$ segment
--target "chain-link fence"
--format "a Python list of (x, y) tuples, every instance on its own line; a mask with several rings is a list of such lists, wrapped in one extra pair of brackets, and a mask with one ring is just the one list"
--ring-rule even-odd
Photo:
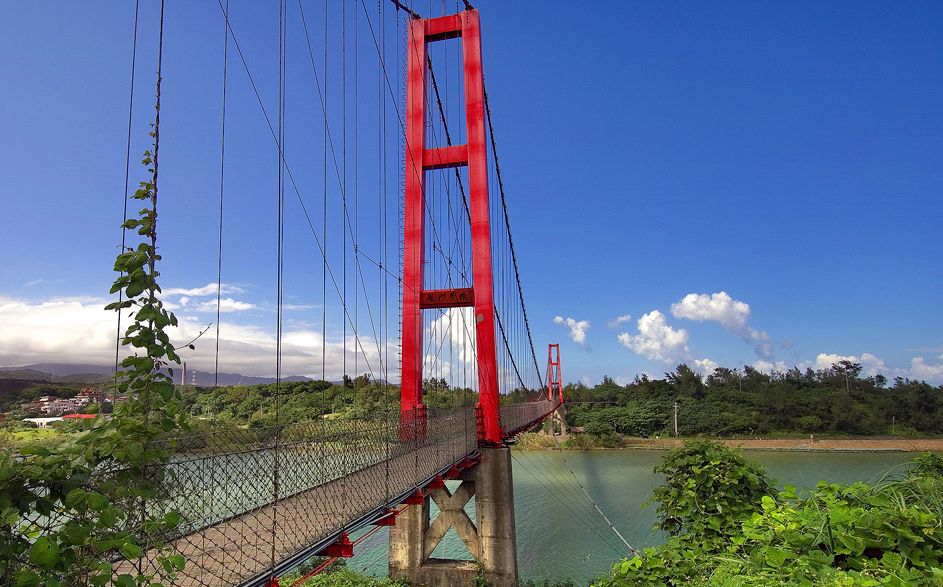
[(543, 398), (538, 401), (525, 403), (501, 405), (501, 425), (507, 437), (513, 436), (529, 427), (549, 414), (558, 406), (560, 402)]
[[(310, 552), (342, 531), (366, 520), (386, 505), (395, 505), (408, 494), (477, 449), (476, 415), (473, 407), (428, 411), (424, 420), (408, 414), (392, 413), (384, 420), (328, 420), (254, 429), (231, 429), (179, 436), (161, 441), (173, 445), (174, 456), (165, 466), (159, 498), (140, 504), (128, 504), (129, 516), (141, 519), (176, 512), (181, 520), (171, 531), (140, 538), (143, 545), (164, 544), (163, 552), (152, 547), (136, 560), (113, 560), (115, 573), (154, 572), (161, 568), (161, 556), (182, 555), (187, 563), (174, 584), (185, 586), (230, 587), (270, 573), (276, 565), (298, 553)], [(545, 401), (502, 406), (502, 425), (511, 434), (546, 416), (556, 405)], [(55, 510), (34, 513), (21, 528), (3, 528), (5, 533), (16, 532), (40, 536), (66, 522)], [(10, 566), (31, 565), (26, 554)]]

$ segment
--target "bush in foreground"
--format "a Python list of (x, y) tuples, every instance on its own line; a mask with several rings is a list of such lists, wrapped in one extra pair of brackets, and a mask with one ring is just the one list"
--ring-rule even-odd
[(918, 458), (910, 474), (875, 486), (820, 483), (814, 491), (799, 493), (789, 484), (777, 497), (767, 493), (768, 482), (760, 467), (747, 462), (735, 451), (721, 449), (715, 443), (699, 442), (672, 451), (655, 471), (666, 473), (666, 483), (656, 490), (655, 500), (659, 501), (660, 525), (673, 534), (666, 545), (645, 550), (641, 555), (616, 565), (611, 575), (598, 581), (600, 587), (683, 585), (718, 587), (764, 587), (770, 585), (801, 587), (943, 586), (943, 457), (928, 453)]

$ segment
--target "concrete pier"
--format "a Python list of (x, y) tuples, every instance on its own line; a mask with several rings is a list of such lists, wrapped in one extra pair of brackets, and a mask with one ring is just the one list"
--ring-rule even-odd
[[(399, 515), (390, 533), (390, 553), (389, 574), (390, 578), (405, 578), (411, 585), (431, 587), (465, 586), (474, 587), (478, 573), (491, 587), (518, 587), (518, 577), (515, 522), (510, 450), (506, 447), (482, 448), (481, 462), (461, 473), (461, 485), (452, 493), (447, 489), (435, 489), (422, 505), (414, 505)], [(454, 528), (476, 561), (467, 561), (430, 558), (431, 554), (449, 528)], [(463, 508), (473, 496), (476, 504), (476, 519), (473, 523)], [(429, 502), (430, 497), (441, 511), (437, 517), (430, 521)]]

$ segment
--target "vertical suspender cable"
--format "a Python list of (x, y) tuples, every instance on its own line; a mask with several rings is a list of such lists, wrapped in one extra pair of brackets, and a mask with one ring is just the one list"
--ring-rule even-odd
[[(130, 85), (129, 94), (128, 121), (126, 162), (125, 182), (120, 252), (125, 252), (126, 244), (126, 228), (122, 227), (127, 220), (127, 210), (129, 195), (129, 184), (130, 162), (134, 83), (139, 10), (139, 0), (135, 4), (134, 27), (133, 31)], [(121, 341), (121, 313), (119, 309), (117, 316), (114, 377), (116, 382), (119, 364)], [(117, 402), (117, 385), (113, 395), (113, 401)], [(119, 303), (123, 298), (123, 288), (119, 292)]]
[(278, 160), (277, 187), (277, 313), (275, 405), (275, 434), (273, 480), (273, 499), (271, 561), (273, 578), (276, 561), (276, 538), (278, 534), (279, 466), (279, 457), (281, 428), (280, 423), (280, 394), (282, 351), (283, 278), (284, 244), (284, 137), (286, 65), (285, 24), (287, 19), (285, 13), (286, 9), (285, 0), (279, 0), (279, 64), (277, 162)]
[(322, 322), (321, 377), (322, 381), (326, 381), (326, 303), (327, 275), (327, 176), (328, 128), (328, 82), (327, 63), (328, 41), (328, 2), (324, 2), (324, 51), (323, 60), (324, 86), (323, 121), (323, 154), (322, 177), (322, 228), (323, 242), (322, 287)]
[[(347, 310), (347, 257), (346, 234), (347, 230), (345, 220), (347, 209), (346, 199), (347, 161), (346, 145), (347, 141), (346, 128), (347, 116), (346, 84), (346, 2), (342, 2), (341, 7), (341, 109), (342, 118), (341, 159), (342, 167), (340, 188), (341, 192), (341, 214), (342, 284), (342, 306), (345, 314)], [(342, 355), (343, 373), (347, 377), (347, 320), (343, 320), (343, 351)], [(357, 397), (355, 392), (354, 397), (354, 413), (357, 414)]]
[(220, 164), (219, 222), (217, 292), (216, 339), (214, 377), (214, 387), (218, 387), (219, 363), (221, 284), (222, 253), (223, 223), (224, 170), (225, 154), (226, 93), (227, 89), (228, 57), (228, 45), (229, 31), (228, 16), (229, 0), (226, 0), (224, 12), (224, 40), (223, 63), (222, 96), (221, 137)]

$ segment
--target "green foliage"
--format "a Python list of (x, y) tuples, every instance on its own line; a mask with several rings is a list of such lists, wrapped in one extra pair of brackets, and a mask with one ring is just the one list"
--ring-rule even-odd
[[(685, 540), (697, 528), (705, 529), (704, 519), (715, 517), (711, 512), (690, 507), (688, 533), (671, 537), (665, 546), (646, 549), (635, 558), (618, 563), (610, 576), (596, 582), (601, 587), (684, 585), (711, 587), (764, 587), (770, 585), (796, 587), (943, 586), (943, 457), (928, 453), (919, 457), (908, 475), (871, 487), (858, 483), (850, 485), (820, 483), (813, 492), (799, 494), (789, 484), (777, 498), (764, 494), (756, 508), (755, 494), (741, 487), (733, 490), (746, 501), (729, 520), (729, 532), (724, 540), (701, 539)], [(748, 476), (741, 478), (741, 485), (751, 485)], [(696, 466), (704, 466), (708, 459), (702, 458)], [(673, 482), (666, 482), (662, 495)]]
[[(156, 278), (156, 171), (150, 153), (145, 153), (143, 164), (150, 165), (151, 180), (143, 183), (133, 197), (146, 202), (138, 217), (124, 222), (124, 228), (135, 229), (145, 240), (136, 248), (118, 253), (114, 269), (120, 273), (110, 293), (124, 292), (124, 300), (106, 306), (117, 311), (132, 310), (134, 319), (124, 334), (122, 344), (136, 351), (122, 362), (124, 369), (114, 385), (117, 391), (128, 398), (116, 411), (114, 419), (95, 418), (90, 427), (75, 434), (58, 446), (26, 445), (16, 456), (10, 449), (0, 449), (0, 516), (3, 522), (0, 534), (0, 576), (5, 584), (25, 587), (71, 585), (115, 585), (121, 587), (147, 585), (159, 577), (171, 581), (184, 566), (183, 556), (165, 554), (159, 536), (179, 524), (179, 514), (160, 503), (158, 489), (165, 480), (162, 464), (172, 456), (168, 446), (152, 442), (159, 436), (184, 425), (182, 398), (162, 369), (179, 361), (165, 329), (177, 322), (156, 297), (160, 290)], [(141, 571), (121, 559), (136, 560), (149, 551), (158, 564), (153, 571)]]
[(652, 500), (658, 502), (659, 527), (673, 536), (678, 536), (685, 540), (695, 540), (711, 548), (718, 548), (739, 531), (739, 522), (760, 508), (761, 500), (772, 499), (775, 493), (761, 465), (745, 459), (738, 450), (710, 441), (699, 440), (685, 442), (682, 448), (672, 449), (660, 465), (655, 467), (655, 472), (665, 476), (665, 482), (656, 488)]
[[(346, 568), (342, 568), (334, 572), (322, 573), (314, 576), (304, 583), (304, 587), (410, 587), (404, 579), (396, 579), (368, 577)], [(280, 584), (286, 587), (290, 586), (290, 576), (280, 578)]]
[(554, 580), (544, 579), (536, 581), (532, 579), (526, 580), (520, 583), (520, 587), (578, 587), (576, 583), (570, 578), (562, 580)]
[(898, 378), (889, 387), (884, 377), (862, 377), (860, 365), (840, 363), (818, 371), (793, 369), (783, 373), (764, 374), (749, 366), (739, 370), (719, 367), (702, 382), (701, 376), (683, 363), (660, 380), (640, 376), (626, 386), (620, 386), (607, 376), (595, 388), (570, 384), (564, 391), (567, 401), (592, 403), (572, 405), (568, 412), (568, 425), (583, 427), (589, 433), (615, 432), (627, 436), (648, 436), (673, 434), (674, 404), (678, 404), (679, 435), (732, 438), (777, 435), (836, 435), (930, 435), (943, 434), (943, 386), (934, 387), (922, 382)]

